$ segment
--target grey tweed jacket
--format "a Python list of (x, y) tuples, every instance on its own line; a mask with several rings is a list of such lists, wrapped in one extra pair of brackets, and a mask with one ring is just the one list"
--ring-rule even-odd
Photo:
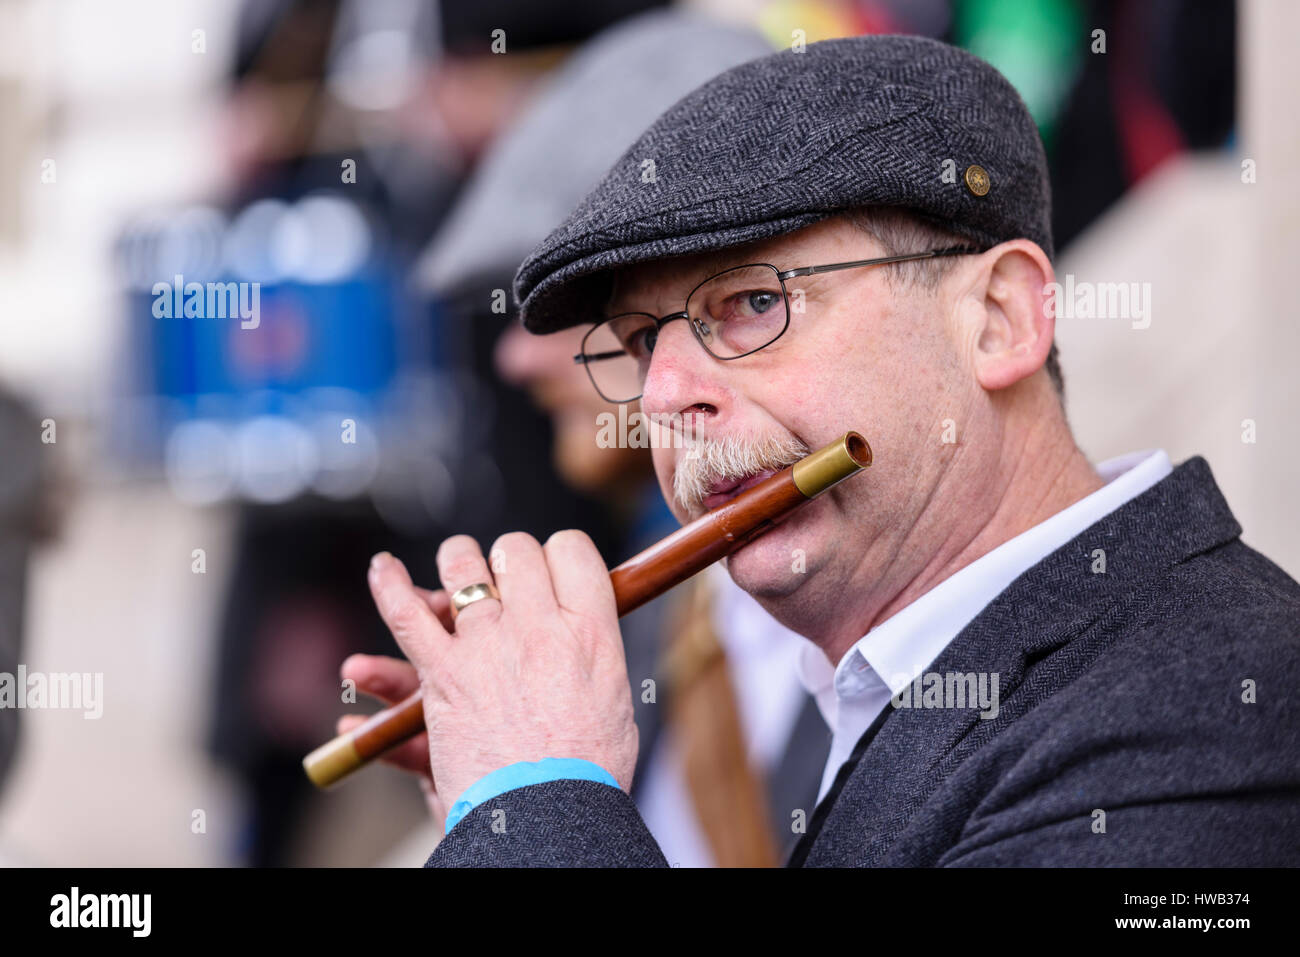
[[(975, 708), (887, 708), (862, 738), (811, 819), (790, 860), (793, 866), (1300, 865), (1300, 584), (1239, 540), (1241, 531), (1203, 459), (1196, 457), (1024, 573), (964, 628), (926, 671), (998, 674), (1000, 703), (996, 717), (985, 720)], [(425, 866), (667, 866), (626, 793), (599, 783), (560, 781), (512, 790), (473, 809), (436, 848)], [(1104, 572), (1094, 556), (1098, 548), (1105, 552)]]

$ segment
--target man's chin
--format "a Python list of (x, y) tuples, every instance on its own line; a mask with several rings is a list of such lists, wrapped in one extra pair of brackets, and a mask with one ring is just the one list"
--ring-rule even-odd
[(798, 542), (802, 538), (806, 543), (806, 535), (797, 535), (787, 522), (767, 532), (725, 559), (727, 571), (736, 585), (756, 598), (778, 600), (793, 593), (808, 581), (808, 554), (799, 547)]

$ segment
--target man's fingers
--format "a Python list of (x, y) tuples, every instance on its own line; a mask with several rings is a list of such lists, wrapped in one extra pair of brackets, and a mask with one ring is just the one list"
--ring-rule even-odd
[(450, 632), (454, 631), (454, 620), (451, 615), (450, 597), (445, 589), (431, 590), (417, 587), (417, 590), (443, 626), (446, 631)]
[(357, 689), (388, 704), (392, 704), (406, 698), (420, 687), (418, 674), (414, 666), (407, 661), (386, 656), (355, 654), (345, 660), (340, 670), (341, 678), (354, 681)]
[[(344, 661), (341, 671), (342, 678), (354, 680), (359, 690), (388, 704), (403, 700), (419, 688), (419, 678), (415, 668), (409, 662), (385, 656), (354, 654)], [(382, 756), (379, 761), (418, 774), (430, 774), (430, 762), (427, 732), (423, 732)], [(345, 715), (337, 721), (337, 734), (344, 734), (368, 720), (367, 716)]]
[(380, 614), (408, 659), (422, 666), (431, 665), (439, 649), (439, 644), (448, 640), (448, 634), (415, 586), (402, 562), (385, 552), (381, 552), (372, 559), (368, 575), (370, 589)]
[(609, 572), (590, 537), (582, 531), (572, 529), (553, 533), (543, 547), (550, 572), (555, 596), (561, 608), (590, 617), (616, 616), (616, 604)]
[[(379, 757), (379, 762), (413, 773), (426, 776), (431, 775), (428, 737), (427, 732), (422, 732)], [(357, 715), (346, 715), (339, 718), (336, 727), (336, 734), (345, 734), (367, 721), (367, 716)]]
[(524, 608), (531, 617), (553, 614), (557, 604), (546, 559), (542, 548), (535, 538), (525, 532), (513, 532), (501, 536), (496, 540), (490, 552), (491, 568), (504, 605), (511, 608)]
[[(470, 536), (462, 534), (452, 536), (441, 543), (437, 552), (436, 559), (440, 580), (445, 590), (450, 594), (468, 586), (481, 583), (494, 584), (494, 578), (477, 542)], [(502, 602), (489, 597), (481, 599), (465, 607), (458, 615), (457, 620), (462, 625), (477, 620), (489, 621), (501, 615)]]

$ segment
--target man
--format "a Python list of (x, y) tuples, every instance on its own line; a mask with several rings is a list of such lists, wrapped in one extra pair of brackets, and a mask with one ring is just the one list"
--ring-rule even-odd
[[(738, 480), (779, 467), (851, 428), (864, 432), (877, 454), (872, 469), (805, 507), (726, 561), (731, 578), (823, 654), (804, 670), (834, 734), (820, 802), (790, 863), (813, 865), (1299, 864), (1300, 792), (1294, 690), (1300, 677), (1300, 585), (1240, 541), (1240, 529), (1200, 457), (1173, 468), (1160, 451), (1090, 466), (1066, 424), (1052, 349), (1052, 246), (1043, 152), (1026, 109), (1006, 81), (983, 61), (933, 41), (895, 36), (831, 41), (755, 61), (721, 75), (669, 109), (521, 268), (515, 284), (525, 326), (540, 333), (605, 315), (647, 414), (696, 413), (702, 424), (691, 448), (656, 448), (656, 474), (677, 516), (686, 521), (728, 499)], [(403, 684), (423, 689), (433, 781), (447, 815), (447, 833), (429, 865), (664, 865), (626, 793), (638, 749), (612, 591), (594, 548), (581, 532), (561, 532), (542, 544), (520, 534), (502, 536), (486, 556), (464, 535), (444, 541), (437, 558), (444, 591), (419, 592), (395, 558), (376, 555), (369, 578), (379, 609), (413, 664)], [(595, 351), (583, 351), (596, 386), (617, 388)], [(450, 596), (481, 596), (480, 582), (498, 589), (450, 614)]]

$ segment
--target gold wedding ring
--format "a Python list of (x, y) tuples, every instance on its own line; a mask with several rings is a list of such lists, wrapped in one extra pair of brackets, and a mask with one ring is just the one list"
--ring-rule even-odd
[(454, 620), (461, 611), (469, 605), (480, 600), (488, 598), (500, 599), (499, 593), (492, 583), (475, 583), (459, 589), (450, 596), (451, 613)]

